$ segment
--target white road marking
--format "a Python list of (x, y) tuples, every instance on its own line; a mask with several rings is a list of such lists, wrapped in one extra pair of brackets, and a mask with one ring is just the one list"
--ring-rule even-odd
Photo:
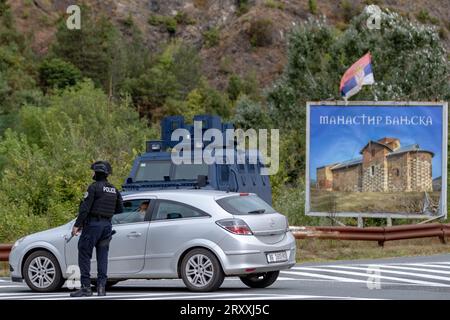
[[(90, 297), (75, 298), (69, 296), (70, 292), (65, 292), (67, 293), (50, 294), (30, 295), (11, 297), (5, 299), (18, 299), (16, 300), (25, 299), (50, 300), (95, 300), (100, 299), (123, 298), (130, 298), (148, 296), (164, 296), (166, 300), (168, 296), (179, 296), (180, 294), (185, 295), (190, 293), (151, 293), (133, 294), (132, 292), (128, 293), (118, 294), (111, 294), (109, 293), (105, 296), (98, 296), (94, 295)], [(0, 298), (1, 300), (6, 298)]]
[[(309, 277), (313, 277), (331, 280), (334, 280), (344, 282), (350, 282), (367, 283), (366, 281), (362, 280), (340, 277), (332, 276), (320, 274), (315, 273), (294, 271), (284, 271), (284, 273), (286, 273), (294, 275), (299, 275)], [(301, 267), (303, 268), (298, 268), (294, 270), (302, 270), (305, 268)]]
[[(340, 274), (351, 275), (368, 278), (374, 278), (391, 280), (404, 282), (411, 283), (420, 284), (430, 286), (437, 286), (450, 287), (450, 284), (445, 284), (433, 282), (401, 278), (387, 276), (383, 276), (372, 273), (372, 274), (356, 272), (345, 271), (341, 270), (336, 270), (324, 268), (317, 268), (319, 267), (312, 268), (303, 267), (299, 268), (291, 268), (297, 270), (305, 270), (318, 271), (336, 273)], [(368, 270), (367, 268), (363, 268), (364, 270)], [(334, 266), (337, 267), (339, 266)]]
[[(286, 294), (288, 295), (280, 295), (265, 297), (250, 298), (246, 299), (234, 298), (229, 298), (226, 300), (264, 300), (268, 299), (273, 300), (279, 300), (300, 299), (312, 299), (316, 300), (321, 299), (327, 299), (348, 300), (384, 300), (386, 299), (364, 298), (358, 297), (330, 296), (326, 296), (304, 295), (290, 295)], [(217, 299), (211, 299), (214, 300), (219, 300)]]
[(442, 269), (450, 269), (450, 266), (445, 266), (433, 264), (429, 263), (431, 264), (426, 263), (428, 264), (422, 263), (423, 264), (419, 263), (413, 263), (415, 264), (411, 264), (409, 265), (415, 266), (419, 266), (435, 268)]
[[(368, 265), (369, 267), (373, 266), (385, 268), (398, 269), (408, 271), (416, 271), (432, 273), (441, 274), (445, 274), (450, 275), (450, 271), (434, 270), (422, 268), (417, 268), (413, 266), (406, 266), (386, 265)], [(449, 276), (449, 280), (450, 282), (450, 278)]]
[(23, 288), (27, 288), (26, 286), (20, 285), (0, 285), (0, 289), (3, 288), (19, 288), (17, 287)]
[[(450, 281), (450, 277), (445, 277), (432, 275), (409, 272), (381, 269), (385, 266), (381, 265), (370, 265), (373, 267), (378, 267), (381, 274), (382, 273), (387, 273), (404, 275), (416, 277), (429, 279), (436, 280)], [(332, 268), (339, 268), (355, 270), (359, 270), (366, 271), (370, 270), (370, 267), (360, 267), (348, 266), (344, 266), (340, 265), (342, 266), (335, 266)]]
[[(185, 296), (171, 297), (171, 300), (175, 300), (196, 299), (201, 299), (208, 300), (212, 298), (214, 298), (225, 299), (225, 297), (231, 297), (246, 296), (253, 295), (250, 293), (239, 293), (232, 294), (228, 293), (224, 294), (212, 294), (204, 293), (206, 294), (201, 294)], [(137, 300), (163, 300), (166, 298), (160, 297), (144, 297), (140, 298), (135, 299)], [(271, 296), (269, 295), (265, 295), (265, 299), (266, 299)], [(123, 299), (127, 301), (127, 298)]]

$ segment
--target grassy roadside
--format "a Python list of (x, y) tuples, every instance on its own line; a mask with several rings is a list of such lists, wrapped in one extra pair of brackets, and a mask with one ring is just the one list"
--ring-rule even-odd
[(0, 277), (5, 277), (9, 276), (9, 270), (8, 263), (6, 262), (0, 262)]
[[(450, 243), (443, 244), (436, 238), (426, 238), (422, 239), (400, 240), (398, 241), (386, 242), (384, 247), (379, 247), (376, 242), (354, 241), (324, 240), (313, 239), (297, 240), (297, 262), (318, 262), (342, 260), (369, 259), (409, 256), (428, 255), (450, 253)], [(8, 262), (0, 262), (0, 277), (9, 277)]]
[(427, 255), (450, 253), (450, 243), (443, 244), (436, 238), (425, 238), (421, 239), (400, 240), (385, 243), (384, 247), (379, 247), (377, 242), (361, 241), (322, 240), (314, 239), (297, 240), (297, 262), (319, 262), (341, 260), (370, 259), (410, 256)]

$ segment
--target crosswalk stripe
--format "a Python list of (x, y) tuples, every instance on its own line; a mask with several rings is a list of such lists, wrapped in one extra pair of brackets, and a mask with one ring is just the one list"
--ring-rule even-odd
[[(380, 272), (383, 273), (387, 273), (404, 275), (423, 278), (437, 280), (450, 281), (450, 277), (445, 277), (433, 275), (422, 274), (409, 272), (391, 270), (381, 269), (385, 266), (381, 265), (371, 265), (371, 267), (377, 267), (378, 267)], [(369, 271), (370, 267), (365, 267), (367, 268), (362, 267), (346, 266), (334, 266), (334, 268), (341, 268), (345, 269), (358, 270)]]
[[(96, 296), (86, 297), (80, 298), (83, 300), (95, 300), (102, 299), (125, 298), (133, 298), (147, 296), (158, 296), (162, 297), (163, 295), (167, 300), (167, 297), (174, 296), (178, 296), (181, 294), (179, 293), (148, 293), (134, 294), (130, 293), (126, 294), (127, 293), (119, 294), (109, 294), (106, 296)], [(16, 297), (10, 297), (10, 299), (26, 299), (49, 300), (77, 300), (77, 298), (70, 297), (68, 292), (62, 294), (61, 293), (57, 294), (43, 294), (38, 296), (34, 295), (33, 296), (29, 295)], [(185, 295), (190, 293), (180, 293)]]
[[(297, 270), (306, 270), (328, 272), (342, 274), (351, 275), (368, 278), (374, 278), (392, 280), (410, 283), (420, 284), (424, 285), (433, 286), (438, 286), (449, 287), (450, 285), (441, 283), (410, 279), (387, 276), (378, 275), (373, 273), (374, 274), (346, 271), (340, 270), (336, 270), (325, 268), (316, 268), (318, 267), (312, 268), (303, 267), (299, 268), (291, 268)], [(363, 269), (367, 271), (367, 268)]]
[(423, 266), (432, 268), (445, 269), (450, 269), (450, 266), (445, 266), (433, 264), (417, 263), (413, 263), (415, 264), (411, 264), (409, 265), (416, 266)]
[[(208, 300), (213, 298), (226, 299), (226, 297), (230, 297), (247, 296), (249, 295), (249, 293), (245, 293), (237, 294), (238, 293), (232, 294), (228, 293), (226, 294), (201, 294), (185, 296), (179, 296), (171, 297), (171, 300), (176, 300), (197, 299), (203, 299)], [(135, 300), (163, 300), (166, 298), (162, 297), (147, 297), (143, 296), (142, 298), (138, 298)], [(123, 299), (124, 300), (128, 300), (128, 296), (127, 298)], [(267, 299), (267, 296), (264, 298)]]
[(397, 269), (409, 271), (416, 271), (434, 273), (441, 274), (445, 274), (450, 275), (450, 271), (434, 270), (422, 268), (417, 268), (413, 266), (408, 266), (404, 265), (400, 266), (392, 265), (367, 265), (370, 266), (379, 266), (385, 268)]
[[(278, 300), (299, 299), (320, 299), (353, 300), (383, 300), (385, 299), (365, 298), (358, 297), (340, 296), (326, 296), (304, 295), (290, 295), (286, 294), (288, 295), (281, 295), (265, 297), (258, 297), (254, 298), (244, 299), (242, 300), (264, 300), (268, 299), (273, 300)], [(226, 300), (241, 300), (243, 299), (235, 298), (229, 298)], [(217, 299), (213, 299), (211, 300), (215, 300)]]
[(294, 275), (299, 275), (309, 277), (314, 277), (324, 279), (340, 281), (345, 282), (353, 282), (366, 283), (366, 281), (362, 280), (355, 279), (349, 278), (339, 277), (326, 275), (314, 273), (307, 272), (293, 271), (285, 271), (282, 273), (286, 273)]
[[(172, 292), (170, 293), (151, 293), (129, 294), (109, 294), (105, 296), (100, 296), (102, 297), (97, 296), (78, 298), (82, 300), (104, 300), (125, 299), (140, 300), (140, 298), (145, 297), (152, 297), (156, 300), (161, 300), (174, 299), (178, 296), (189, 296), (193, 293), (188, 293)], [(66, 294), (60, 298), (54, 299), (50, 297), (38, 300), (77, 300), (77, 298), (73, 298)]]
[(57, 297), (68, 296), (68, 293), (63, 294), (59, 293), (51, 294), (43, 294), (33, 293), (32, 295), (30, 294), (26, 294), (22, 293), (18, 294), (11, 293), (11, 294), (3, 296), (0, 297), (0, 300), (12, 300), (31, 299), (39, 299), (43, 297)]

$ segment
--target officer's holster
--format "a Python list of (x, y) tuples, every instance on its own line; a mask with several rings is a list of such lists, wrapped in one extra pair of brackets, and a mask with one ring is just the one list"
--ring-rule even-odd
[(99, 242), (99, 246), (108, 246), (111, 240), (112, 240), (112, 236), (117, 232), (114, 230), (113, 229), (108, 237), (104, 239)]

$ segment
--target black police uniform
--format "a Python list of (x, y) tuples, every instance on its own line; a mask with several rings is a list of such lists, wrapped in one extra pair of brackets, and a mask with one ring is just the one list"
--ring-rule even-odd
[(74, 226), (83, 228), (81, 234), (78, 244), (78, 259), (81, 275), (81, 282), (82, 288), (89, 288), (91, 284), (90, 277), (90, 265), (92, 256), (93, 248), (96, 247), (97, 267), (97, 287), (106, 287), (109, 243), (112, 236), (112, 228), (111, 219), (114, 214), (123, 213), (123, 207), (122, 198), (119, 191), (111, 184), (106, 179), (106, 174), (104, 179), (99, 179), (90, 185), (79, 208), (79, 213)]

